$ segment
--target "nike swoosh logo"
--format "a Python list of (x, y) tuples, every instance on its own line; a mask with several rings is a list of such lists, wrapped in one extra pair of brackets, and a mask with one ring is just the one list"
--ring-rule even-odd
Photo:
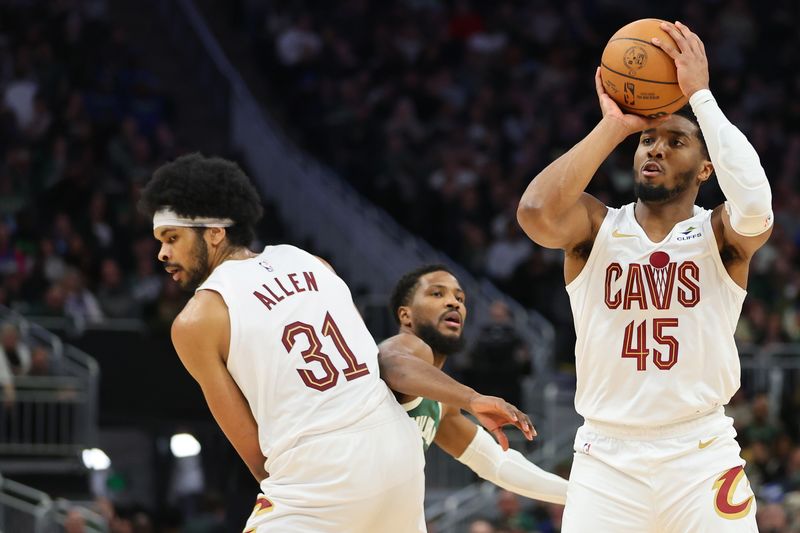
[(616, 238), (637, 237), (637, 236), (638, 235), (621, 233), (618, 229), (615, 229), (612, 234), (612, 237)]
[(714, 437), (705, 442), (701, 441), (699, 441), (698, 447), (699, 449), (703, 449), (711, 445), (717, 438), (718, 437)]

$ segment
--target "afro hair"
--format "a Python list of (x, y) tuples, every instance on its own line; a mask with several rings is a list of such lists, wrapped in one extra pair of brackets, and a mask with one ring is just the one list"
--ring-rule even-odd
[(237, 246), (248, 246), (255, 237), (254, 227), (261, 218), (263, 211), (258, 193), (241, 168), (234, 162), (217, 157), (205, 157), (199, 153), (192, 153), (178, 158), (159, 167), (143, 190), (138, 205), (139, 211), (149, 217), (163, 207), (169, 207), (182, 217), (198, 217), (231, 218), (235, 224), (225, 230), (230, 243)]

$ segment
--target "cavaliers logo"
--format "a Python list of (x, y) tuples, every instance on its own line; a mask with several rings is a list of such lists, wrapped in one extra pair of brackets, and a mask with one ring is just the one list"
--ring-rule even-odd
[[(267, 497), (262, 494), (260, 494), (257, 499), (255, 506), (248, 520), (248, 525), (253, 520), (258, 517), (271, 512), (274, 510), (274, 505)], [(242, 533), (255, 533), (258, 526), (246, 528)]]
[(627, 68), (629, 75), (635, 75), (637, 71), (644, 67), (646, 65), (648, 56), (646, 50), (640, 46), (630, 46), (625, 52), (623, 58), (623, 62)]
[(753, 494), (739, 503), (733, 501), (733, 496), (738, 486), (744, 477), (746, 481), (742, 465), (726, 471), (714, 483), (713, 488), (716, 492), (714, 502), (715, 510), (718, 515), (724, 519), (733, 520), (741, 518), (747, 515), (751, 509), (754, 498)]

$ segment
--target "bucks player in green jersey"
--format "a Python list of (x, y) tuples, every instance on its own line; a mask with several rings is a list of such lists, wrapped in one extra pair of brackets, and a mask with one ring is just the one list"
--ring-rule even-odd
[[(478, 426), (463, 415), (461, 410), (470, 404), (470, 398), (482, 397), (473, 390), (453, 380), (446, 386), (442, 383), (433, 384), (420, 382), (424, 377), (417, 369), (421, 361), (442, 369), (447, 357), (463, 348), (463, 327), (467, 312), (465, 304), (466, 296), (455, 276), (443, 265), (428, 265), (407, 273), (398, 282), (391, 297), (391, 310), (399, 325), (399, 333), (381, 343), (379, 359), (381, 374), (409, 415), (415, 418), (420, 428), (425, 450), (433, 443), (477, 473), (481, 477), (505, 489), (526, 497), (564, 505), (566, 498), (567, 481), (536, 466), (515, 450), (508, 448), (508, 441), (501, 428), (479, 415), (477, 420), (495, 435), (497, 442)], [(526, 426), (535, 434), (527, 416), (519, 413), (522, 423), (518, 425), (528, 437)]]

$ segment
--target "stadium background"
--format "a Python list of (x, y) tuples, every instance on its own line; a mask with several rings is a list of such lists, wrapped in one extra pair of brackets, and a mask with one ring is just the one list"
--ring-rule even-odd
[[(258, 233), (261, 243), (290, 242), (327, 257), (350, 285), (374, 335), (381, 339), (394, 331), (385, 309), (386, 292), (402, 271), (425, 261), (445, 261), (457, 268), (470, 296), (469, 348), (449, 365), (451, 373), (482, 391), (502, 395), (530, 410), (541, 436), (533, 446), (514, 441), (542, 465), (568, 475), (570, 435), (578, 421), (571, 407), (574, 378), (571, 316), (561, 273), (561, 254), (536, 247), (521, 234), (514, 217), (517, 199), (533, 175), (583, 136), (599, 118), (592, 77), (605, 41), (619, 26), (641, 17), (684, 21), (704, 40), (710, 60), (712, 89), (724, 110), (754, 143), (772, 184), (776, 226), (771, 240), (753, 259), (747, 298), (737, 332), (743, 363), (743, 385), (728, 410), (736, 421), (750, 479), (759, 498), (761, 531), (800, 531), (800, 298), (800, 214), (800, 68), (797, 2), (708, 0), (655, 6), (616, 0), (523, 1), (409, 0), (320, 2), (244, 0), (0, 0), (0, 299), (3, 327), (0, 342), (14, 374), (0, 413), (0, 526), (9, 531), (236, 531), (251, 508), (257, 487), (211, 420), (199, 391), (180, 365), (168, 341), (168, 326), (187, 298), (160, 270), (149, 223), (134, 211), (138, 191), (159, 164), (185, 152), (200, 150), (236, 159), (255, 178), (264, 196), (266, 215)], [(521, 501), (478, 484), (461, 466), (436, 454), (429, 456), (428, 485), (431, 531), (558, 531), (560, 509)], [(611, 206), (631, 201), (631, 146), (622, 146), (601, 168), (589, 190)], [(172, 435), (190, 432), (202, 446), (200, 454), (170, 449)], [(712, 183), (703, 187), (698, 203), (709, 208), (722, 200)], [(495, 524), (470, 524), (481, 517)]]

